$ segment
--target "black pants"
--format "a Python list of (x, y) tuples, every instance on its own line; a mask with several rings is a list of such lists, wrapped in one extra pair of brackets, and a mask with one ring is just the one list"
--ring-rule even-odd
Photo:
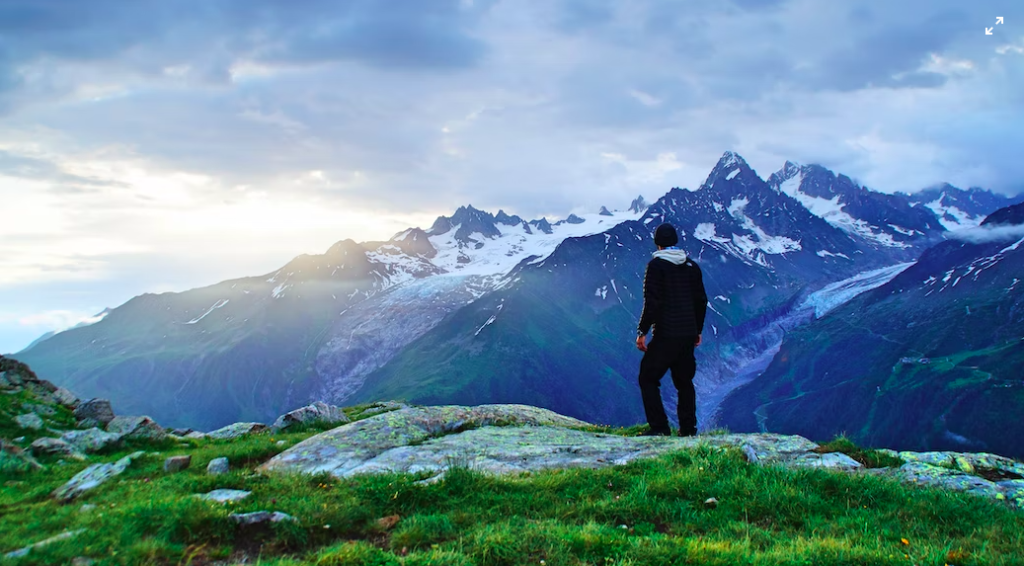
[(693, 380), (696, 370), (694, 351), (696, 336), (681, 338), (668, 338), (656, 337), (651, 340), (640, 364), (639, 383), (647, 421), (653, 431), (670, 431), (669, 423), (660, 394), (661, 380), (670, 369), (672, 380), (678, 392), (678, 417), (681, 434), (696, 434), (697, 428), (695, 394)]

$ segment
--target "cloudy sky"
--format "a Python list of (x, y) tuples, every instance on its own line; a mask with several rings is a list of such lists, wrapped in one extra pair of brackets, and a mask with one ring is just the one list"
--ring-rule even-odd
[(74, 322), (144, 292), (182, 290), (236, 276), (268, 273), (299, 253), (320, 253), (339, 239), (379, 240), (467, 204), (534, 217), (625, 206), (639, 193), (652, 201), (674, 186), (696, 188), (725, 149), (738, 151), (764, 177), (788, 160), (818, 162), (882, 191), (912, 191), (943, 181), (1016, 194), (1024, 183), (1024, 3), (1014, 0), (869, 0), (302, 0), (0, 0), (0, 352), (19, 350), (44, 331)]

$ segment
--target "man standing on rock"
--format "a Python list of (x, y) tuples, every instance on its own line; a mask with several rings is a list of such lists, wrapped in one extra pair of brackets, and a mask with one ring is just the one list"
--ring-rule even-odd
[[(678, 242), (677, 232), (671, 224), (663, 223), (655, 230), (654, 241), (658, 248), (647, 266), (644, 283), (644, 305), (637, 332), (636, 347), (645, 354), (640, 364), (639, 383), (649, 429), (643, 436), (670, 436), (671, 431), (660, 393), (661, 378), (671, 369), (672, 380), (678, 392), (679, 436), (694, 436), (697, 430), (695, 392), (693, 380), (697, 368), (693, 350), (701, 344), (701, 336), (707, 308), (707, 299), (700, 268), (683, 250), (675, 247)], [(646, 335), (653, 325), (653, 334), (650, 344), (646, 344)]]

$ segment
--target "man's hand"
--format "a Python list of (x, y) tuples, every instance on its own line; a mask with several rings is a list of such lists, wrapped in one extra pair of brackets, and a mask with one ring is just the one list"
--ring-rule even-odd
[(694, 347), (697, 347), (701, 345), (702, 341), (702, 335), (700, 334), (698, 334), (695, 342)]
[(637, 349), (643, 352), (647, 351), (646, 339), (646, 335), (641, 335), (637, 337), (636, 342)]

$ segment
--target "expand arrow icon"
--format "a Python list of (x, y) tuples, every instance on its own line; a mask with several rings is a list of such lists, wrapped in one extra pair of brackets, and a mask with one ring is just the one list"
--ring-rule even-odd
[(985, 28), (985, 34), (988, 35), (992, 35), (993, 29), (992, 27), (988, 27), (990, 28)]
[(997, 25), (1005, 23), (1004, 22), (1004, 18), (1002, 17), (997, 17), (997, 21), (996, 23)]

